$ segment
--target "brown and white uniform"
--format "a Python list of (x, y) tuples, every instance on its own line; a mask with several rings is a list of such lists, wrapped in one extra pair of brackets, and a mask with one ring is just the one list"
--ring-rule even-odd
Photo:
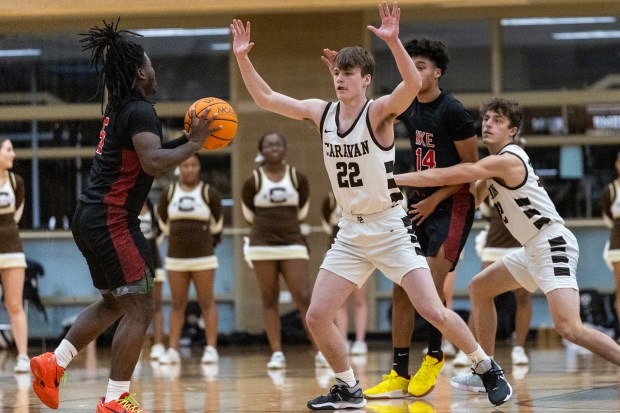
[(23, 179), (9, 171), (4, 184), (0, 188), (0, 270), (4, 268), (26, 268), (26, 263), (25, 258), (17, 224), (21, 218), (24, 205), (25, 188)]
[(299, 224), (307, 217), (309, 206), (309, 186), (306, 177), (291, 166), (286, 163), (284, 177), (278, 182), (271, 181), (261, 166), (253, 171), (252, 175), (244, 184), (242, 192), (242, 208), (244, 217), (248, 223), (252, 225), (249, 237), (249, 244), (244, 247), (245, 261), (303, 259), (309, 259), (308, 252)]
[(331, 235), (330, 241), (330, 245), (336, 237), (339, 229), (338, 223), (342, 217), (342, 211), (336, 201), (334, 194), (330, 191), (325, 199), (324, 199), (322, 207), (321, 221), (323, 229), (326, 234)]
[(510, 187), (497, 178), (486, 179), (490, 197), (494, 203), (506, 227), (523, 247), (503, 257), (502, 262), (511, 274), (523, 287), (532, 292), (539, 288), (546, 294), (554, 289), (567, 288), (578, 290), (576, 274), (579, 250), (576, 238), (564, 225), (564, 221), (557, 212), (554, 205), (535, 172), (525, 151), (515, 144), (508, 144), (497, 153), (501, 156), (516, 156), (524, 165), (526, 172), (525, 179), (518, 186)]
[(611, 263), (620, 262), (620, 182), (617, 180), (612, 181), (614, 182), (609, 183), (603, 192), (600, 200), (603, 218), (609, 228), (611, 229), (609, 241), (609, 249), (605, 255), (606, 255), (605, 259)]
[(521, 244), (513, 237), (502, 221), (502, 218), (492, 203), (488, 199), (480, 205), (480, 209), (484, 217), (489, 220), (485, 242), (480, 257), (483, 262), (494, 262), (499, 260), (504, 256), (520, 248)]
[(196, 187), (188, 191), (183, 190), (178, 182), (172, 185), (167, 192), (162, 194), (158, 207), (158, 216), (162, 229), (169, 235), (169, 243), (165, 266), (167, 271), (198, 271), (218, 268), (218, 260), (214, 253), (214, 236), (220, 234), (223, 228), (223, 218), (221, 206), (221, 197), (217, 189), (201, 181)]
[(162, 261), (158, 245), (158, 238), (161, 232), (153, 205), (149, 198), (146, 199), (147, 208), (144, 213), (140, 213), (138, 217), (140, 220), (140, 229), (148, 243), (152, 253), (155, 270), (154, 282), (165, 282), (166, 280), (165, 271), (163, 270)]

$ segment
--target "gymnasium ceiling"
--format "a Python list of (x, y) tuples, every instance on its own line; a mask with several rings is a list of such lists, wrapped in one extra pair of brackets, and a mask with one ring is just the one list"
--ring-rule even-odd
[[(196, 0), (189, 2), (165, 0), (134, 1), (122, 0), (90, 1), (78, 0), (0, 0), (0, 33), (67, 31), (72, 33), (77, 25), (89, 25), (94, 19), (109, 18), (122, 15), (125, 21), (136, 27), (161, 27), (163, 23), (168, 27), (201, 27), (217, 25), (232, 18), (256, 14), (283, 13), (304, 13), (362, 11), (374, 17), (378, 0), (270, 0)], [(620, 0), (401, 0), (399, 3), (403, 12), (403, 20), (472, 19), (551, 15), (555, 16), (588, 15), (620, 15)]]

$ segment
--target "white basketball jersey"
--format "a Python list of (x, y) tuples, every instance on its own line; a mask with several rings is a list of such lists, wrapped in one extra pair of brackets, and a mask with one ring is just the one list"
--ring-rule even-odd
[(323, 114), (320, 127), (324, 154), (324, 161), (335, 198), (343, 212), (353, 215), (366, 215), (381, 212), (398, 204), (404, 197), (396, 185), (393, 176), (395, 153), (394, 143), (385, 149), (376, 140), (372, 132), (368, 112), (373, 100), (369, 100), (350, 129), (339, 134), (338, 129), (339, 102), (333, 102), (328, 104)]
[(610, 208), (613, 219), (620, 219), (620, 186), (616, 180), (615, 180), (609, 185), (613, 185), (613, 187), (609, 194), (612, 196)]
[(523, 245), (535, 236), (546, 226), (555, 223), (565, 224), (563, 220), (559, 215), (553, 203), (541, 183), (539, 178), (535, 173), (528, 156), (523, 149), (514, 144), (509, 144), (497, 154), (501, 156), (517, 156), (523, 163), (526, 169), (525, 181), (517, 187), (512, 188), (494, 179), (487, 179), (487, 186), (494, 205), (500, 214), (505, 225), (512, 235)]
[(277, 182), (271, 181), (264, 171), (262, 167), (258, 169), (261, 175), (260, 180), (260, 188), (254, 197), (254, 206), (260, 208), (279, 207), (286, 206), (299, 207), (299, 193), (291, 178), (291, 167), (287, 163), (283, 178)]
[(172, 198), (169, 203), (167, 209), (169, 221), (185, 219), (201, 221), (209, 221), (211, 217), (211, 211), (204, 198), (203, 191), (206, 190), (204, 182), (202, 182), (190, 191), (184, 191), (178, 182), (176, 182)]

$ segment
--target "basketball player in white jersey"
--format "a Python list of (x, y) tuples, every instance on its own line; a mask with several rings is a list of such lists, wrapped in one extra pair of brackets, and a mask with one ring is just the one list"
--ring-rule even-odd
[[(489, 195), (508, 229), (523, 247), (497, 261), (483, 270), (473, 278), (469, 287), (476, 333), (485, 351), (493, 355), (497, 321), (493, 298), (501, 293), (522, 287), (532, 292), (539, 288), (545, 293), (555, 328), (563, 338), (588, 349), (616, 365), (620, 365), (620, 347), (614, 340), (603, 333), (583, 325), (580, 318), (580, 304), (576, 273), (579, 252), (576, 238), (565, 226), (555, 207), (534, 171), (526, 152), (514, 142), (522, 119), (522, 110), (516, 101), (500, 98), (495, 98), (481, 105), (483, 141), (491, 154), (477, 162), (456, 165), (451, 167), (397, 175), (395, 179), (399, 185), (423, 186), (448, 185), (476, 181), (476, 199), (478, 204)], [(464, 390), (474, 391), (479, 380), (473, 375), (452, 378), (453, 385)]]
[(497, 406), (509, 399), (512, 391), (499, 366), (484, 353), (458, 315), (444, 307), (436, 291), (425, 257), (416, 254), (420, 249), (405, 212), (400, 205), (402, 195), (393, 181), (394, 147), (393, 120), (407, 108), (421, 87), (421, 77), (398, 37), (400, 10), (395, 2), (391, 11), (385, 2), (379, 5), (381, 28), (367, 28), (386, 43), (393, 55), (403, 80), (391, 94), (370, 102), (365, 95), (374, 71), (374, 59), (366, 50), (358, 47), (343, 48), (335, 57), (332, 72), (337, 102), (329, 103), (319, 99), (298, 100), (272, 90), (253, 67), (248, 54), (254, 43), (250, 43), (250, 24), (235, 19), (231, 25), (234, 53), (245, 85), (258, 107), (298, 120), (311, 120), (321, 131), (325, 164), (336, 199), (344, 212), (337, 238), (325, 257), (316, 281), (306, 319), (317, 345), (336, 374), (336, 383), (328, 394), (309, 401), (307, 405), (310, 409), (332, 410), (364, 407), (366, 402), (346, 356), (345, 341), (334, 323), (335, 314), (353, 290), (364, 283), (374, 269), (378, 268), (389, 278), (403, 287), (419, 313), (440, 330), (450, 340), (468, 353), (474, 370), (481, 375), (488, 389), (489, 400)]

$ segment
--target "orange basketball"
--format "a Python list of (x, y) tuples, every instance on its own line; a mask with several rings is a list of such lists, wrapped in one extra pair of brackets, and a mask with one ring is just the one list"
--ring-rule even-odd
[(202, 117), (206, 108), (210, 106), (210, 110), (206, 117), (211, 116), (215, 112), (217, 115), (212, 124), (214, 126), (222, 126), (221, 128), (210, 135), (204, 143), (204, 148), (208, 150), (213, 150), (222, 148), (229, 144), (234, 137), (237, 130), (237, 116), (233, 108), (225, 101), (221, 99), (212, 97), (209, 97), (200, 99), (192, 104), (185, 114), (184, 124), (184, 128), (187, 133), (191, 130), (191, 109), (195, 107), (196, 116)]

